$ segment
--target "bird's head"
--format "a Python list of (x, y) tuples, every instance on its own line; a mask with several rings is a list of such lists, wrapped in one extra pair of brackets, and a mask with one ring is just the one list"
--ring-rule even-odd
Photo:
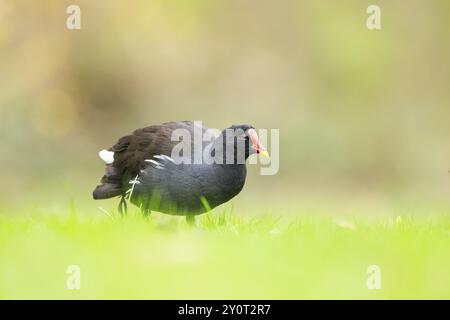
[(252, 154), (260, 154), (266, 157), (269, 157), (269, 154), (260, 142), (256, 131), (254, 127), (250, 125), (234, 125), (224, 130), (223, 135), (227, 138), (224, 140), (227, 150), (231, 142), (233, 144), (235, 157), (240, 151), (240, 146), (245, 146), (244, 153), (245, 151), (244, 159), (246, 159)]

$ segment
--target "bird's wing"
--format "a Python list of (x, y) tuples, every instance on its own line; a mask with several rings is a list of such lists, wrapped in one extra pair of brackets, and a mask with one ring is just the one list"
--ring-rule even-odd
[(119, 170), (122, 174), (128, 176), (124, 178), (136, 176), (146, 165), (146, 161), (158, 155), (163, 155), (170, 156), (173, 148), (179, 141), (171, 141), (172, 132), (177, 129), (185, 129), (192, 133), (194, 127), (194, 123), (189, 121), (181, 121), (179, 122), (168, 122), (161, 125), (155, 125), (135, 130), (132, 134), (122, 137), (111, 149), (114, 153), (114, 161), (112, 165)]

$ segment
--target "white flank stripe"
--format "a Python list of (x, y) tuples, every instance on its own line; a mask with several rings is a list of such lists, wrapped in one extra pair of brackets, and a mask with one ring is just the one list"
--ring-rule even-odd
[(164, 155), (157, 155), (153, 157), (159, 159), (163, 160), (167, 160), (175, 164), (175, 162), (171, 157)]
[(156, 161), (152, 160), (148, 160), (148, 159), (144, 161), (149, 162), (155, 165), (156, 166), (161, 165)]

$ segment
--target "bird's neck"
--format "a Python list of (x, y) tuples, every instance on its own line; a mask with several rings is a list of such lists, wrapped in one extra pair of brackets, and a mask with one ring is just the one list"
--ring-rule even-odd
[(226, 136), (226, 131), (224, 130), (215, 140), (212, 147), (212, 154), (215, 159), (217, 163), (232, 165), (244, 165), (245, 167), (245, 162), (249, 156), (248, 145), (245, 144), (245, 141), (239, 141), (234, 137), (230, 138)]

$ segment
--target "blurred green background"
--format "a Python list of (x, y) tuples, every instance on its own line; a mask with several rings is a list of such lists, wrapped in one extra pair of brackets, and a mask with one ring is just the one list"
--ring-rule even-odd
[[(450, 177), (450, 2), (446, 0), (361, 1), (175, 0), (92, 1), (84, 0), (0, 1), (0, 298), (407, 298), (449, 298)], [(188, 228), (183, 219), (156, 214), (145, 220), (134, 207), (126, 218), (117, 216), (117, 200), (95, 202), (90, 195), (103, 174), (104, 165), (96, 153), (135, 129), (172, 120), (202, 120), (208, 127), (221, 128), (248, 122), (257, 128), (280, 129), (280, 172), (272, 176), (260, 176), (258, 164), (250, 167), (245, 189), (233, 201), (199, 218), (197, 228)], [(81, 266), (83, 291), (66, 289), (67, 265)], [(383, 290), (367, 290), (367, 266), (374, 264), (382, 268)], [(66, 29), (67, 7), (75, 3), (81, 7), (81, 30)], [(370, 31), (366, 26), (368, 5), (380, 5), (382, 30)]]
[[(280, 128), (280, 173), (274, 176), (260, 176), (255, 165), (251, 168), (246, 188), (236, 200), (238, 206), (292, 207), (340, 204), (345, 210), (360, 206), (374, 212), (397, 201), (449, 206), (450, 182), (450, 61), (450, 1), (375, 1), (381, 8), (383, 30), (371, 31), (366, 28), (367, 8), (373, 1), (209, 1), (205, 0), (123, 1), (12, 1), (0, 0), (0, 166), (1, 170), (0, 207), (6, 213), (23, 207), (46, 208), (56, 206), (70, 197), (78, 204), (95, 207), (90, 193), (103, 174), (103, 165), (97, 155), (98, 150), (109, 147), (120, 137), (139, 127), (171, 120), (202, 120), (208, 127), (223, 128), (232, 124), (249, 123), (258, 128)], [(81, 6), (81, 30), (68, 30), (66, 9), (71, 3)], [(114, 209), (114, 201), (103, 204)]]

